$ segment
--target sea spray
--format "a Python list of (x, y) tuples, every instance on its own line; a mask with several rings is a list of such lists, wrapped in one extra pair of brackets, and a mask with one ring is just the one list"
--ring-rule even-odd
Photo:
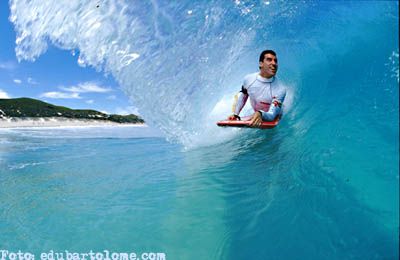
[(294, 19), (312, 5), (307, 6), (303, 3), (276, 5), (255, 2), (237, 1), (224, 1), (201, 3), (186, 2), (170, 3), (160, 1), (140, 2), (133, 3), (125, 0), (113, 1), (46, 1), (11, 0), (10, 5), (11, 13), (10, 20), (14, 25), (17, 33), (16, 46), (16, 54), (19, 60), (34, 60), (45, 52), (50, 44), (78, 54), (77, 63), (81, 66), (92, 66), (102, 72), (112, 74), (148, 123), (164, 131), (169, 139), (188, 145), (195, 142), (196, 136), (205, 134), (202, 125), (210, 123), (208, 115), (225, 94), (239, 89), (243, 75), (258, 69), (257, 55), (264, 48), (272, 47), (268, 34), (276, 20)]

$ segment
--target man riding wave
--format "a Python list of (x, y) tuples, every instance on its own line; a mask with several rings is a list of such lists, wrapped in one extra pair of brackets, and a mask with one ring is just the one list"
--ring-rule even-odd
[(265, 50), (260, 54), (259, 61), (259, 72), (251, 74), (245, 76), (241, 91), (235, 96), (235, 102), (233, 106), (234, 114), (228, 117), (229, 120), (240, 120), (239, 114), (245, 105), (249, 97), (251, 105), (255, 112), (251, 118), (250, 126), (255, 127), (260, 126), (263, 121), (271, 121), (275, 120), (277, 116), (280, 116), (282, 109), (282, 105), (286, 95), (286, 90), (276, 77), (276, 75), (278, 68), (278, 62), (276, 54), (273, 50)]

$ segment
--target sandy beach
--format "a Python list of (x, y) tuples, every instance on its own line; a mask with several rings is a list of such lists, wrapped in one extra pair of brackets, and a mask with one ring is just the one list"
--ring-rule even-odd
[(0, 118), (0, 128), (9, 128), (32, 127), (79, 127), (83, 126), (87, 127), (106, 126), (146, 126), (146, 124), (139, 123), (135, 124), (127, 123), (119, 123), (110, 121), (98, 120), (77, 119), (73, 119), (60, 117), (51, 117), (45, 118), (42, 117), (38, 118)]

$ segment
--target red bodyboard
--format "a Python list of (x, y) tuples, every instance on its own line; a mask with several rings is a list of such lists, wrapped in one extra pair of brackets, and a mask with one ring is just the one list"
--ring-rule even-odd
[[(223, 127), (249, 127), (250, 129), (250, 120), (242, 120), (244, 121), (238, 120), (225, 120), (217, 122), (217, 125)], [(260, 126), (256, 127), (253, 127), (251, 128), (267, 129), (273, 128), (278, 125), (280, 117), (279, 116), (273, 121), (266, 121), (262, 122)]]

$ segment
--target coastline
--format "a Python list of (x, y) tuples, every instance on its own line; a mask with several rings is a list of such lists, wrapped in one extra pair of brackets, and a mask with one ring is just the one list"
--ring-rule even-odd
[(119, 123), (110, 121), (90, 119), (74, 119), (62, 117), (41, 117), (13, 118), (0, 118), (0, 129), (5, 128), (18, 128), (55, 127), (102, 127), (107, 126), (114, 127), (125, 126), (129, 126), (146, 127), (147, 125), (143, 123)]

